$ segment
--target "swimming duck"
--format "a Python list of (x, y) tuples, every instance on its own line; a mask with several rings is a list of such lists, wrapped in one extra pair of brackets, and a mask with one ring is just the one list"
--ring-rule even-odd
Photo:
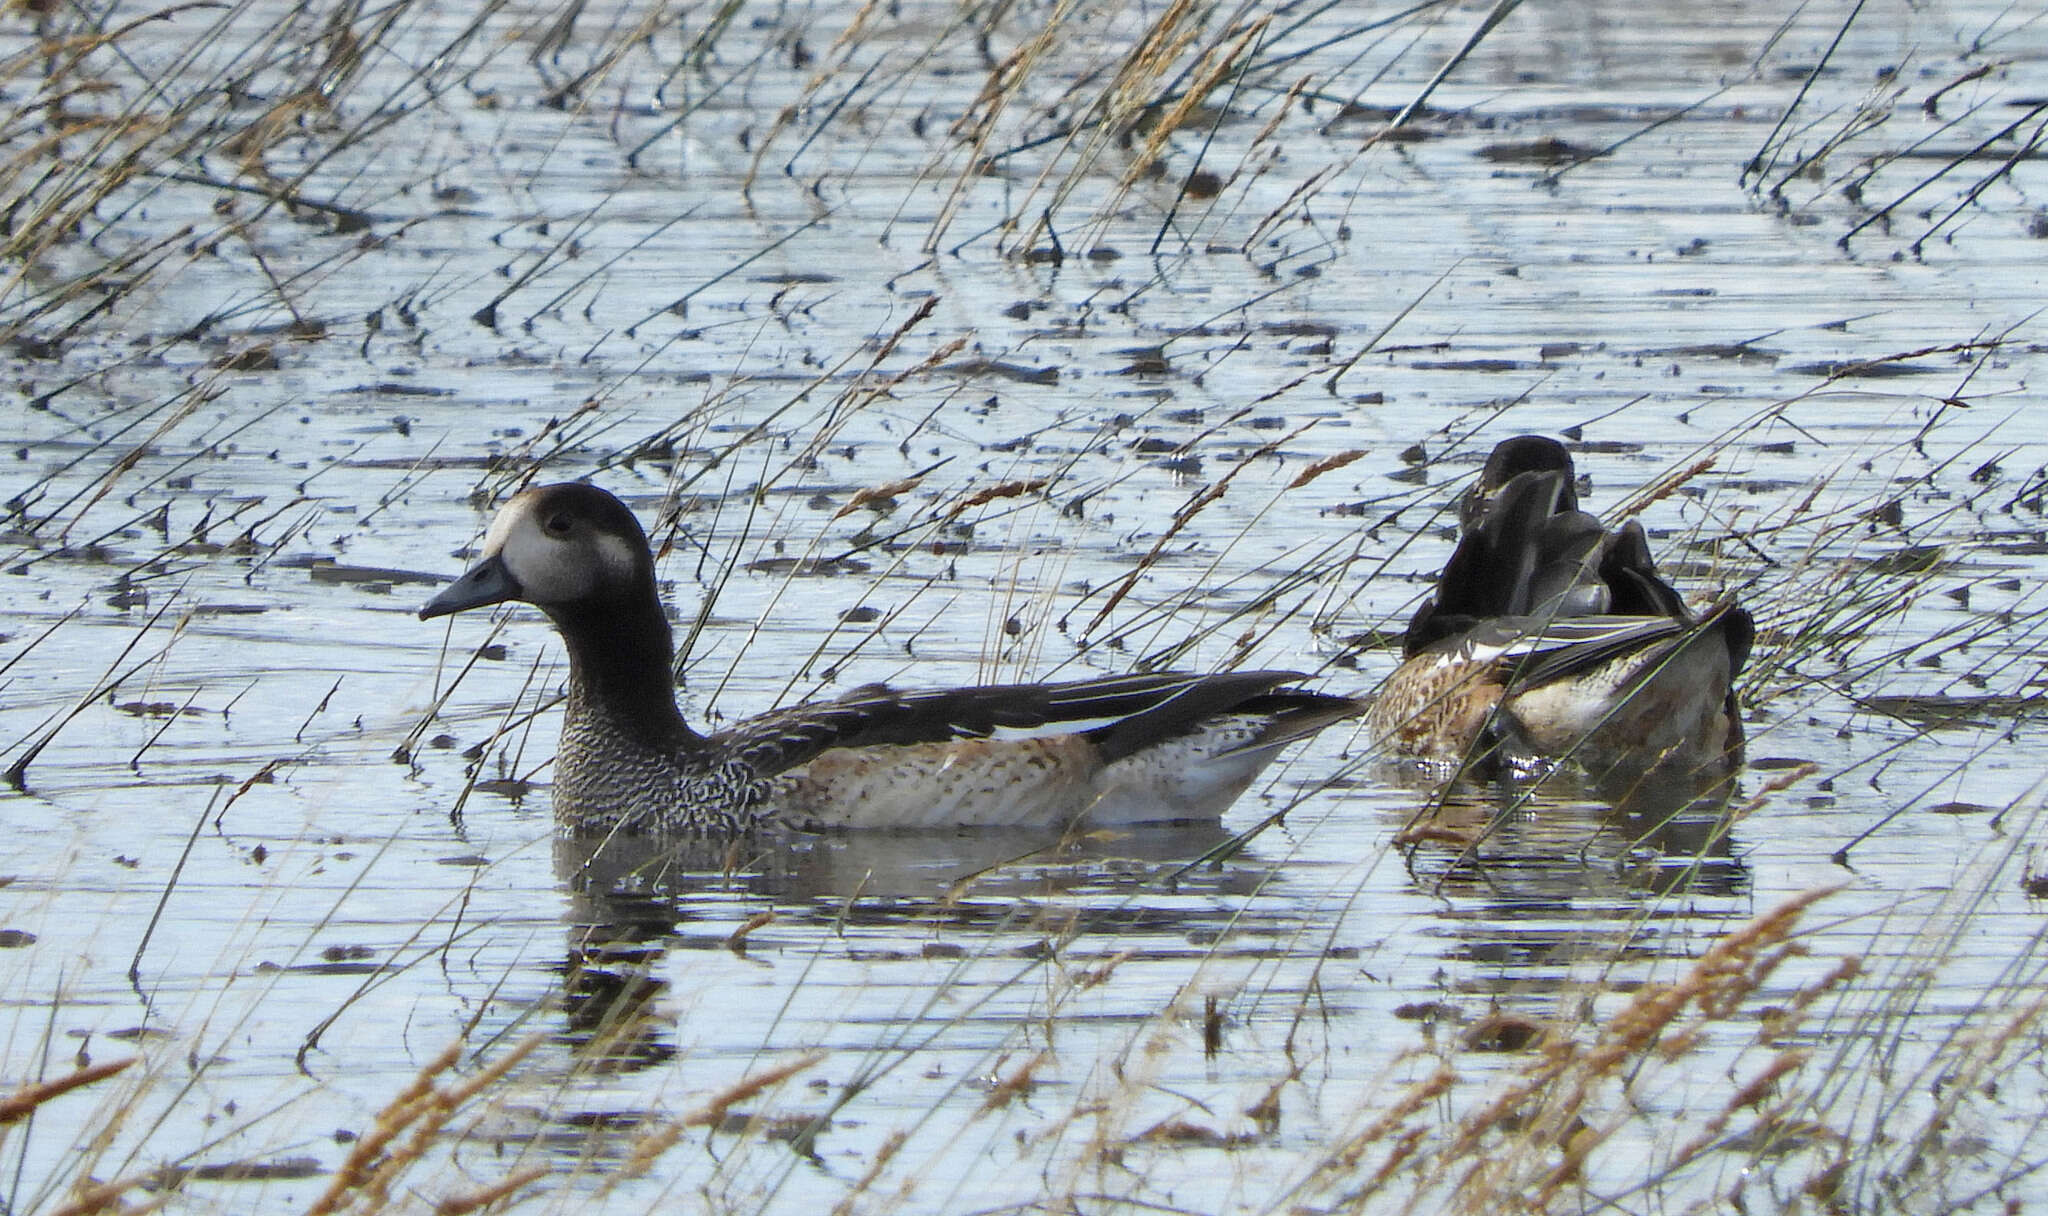
[(1640, 524), (1632, 520), (1611, 531), (1578, 507), (1571, 457), (1563, 445), (1542, 436), (1519, 436), (1497, 446), (1461, 508), (1465, 530), (1432, 595), (1412, 617), (1403, 640), (1403, 661), (1383, 686), (1366, 720), (1379, 745), (1401, 756), (1448, 765), (1474, 759), (1525, 771), (1568, 759), (1598, 776), (1656, 773), (1705, 782), (1720, 781), (1740, 767), (1745, 739), (1731, 685), (1746, 660), (1755, 629), (1748, 612), (1726, 600), (1696, 619), (1681, 597), (1658, 573)]
[(522, 490), (498, 510), (474, 566), (419, 611), (423, 619), (515, 599), (535, 605), (553, 621), (568, 647), (568, 692), (552, 793), (558, 824), (573, 832), (621, 830), (702, 836), (743, 834), (759, 829), (884, 829), (1160, 822), (1217, 819), (1285, 745), (1366, 708), (1362, 701), (1292, 688), (1303, 676), (1285, 671), (1138, 674), (1067, 682), (906, 691), (870, 684), (832, 700), (779, 709), (706, 736), (686, 725), (673, 696), (671, 630), (659, 598), (649, 544), (635, 515), (613, 495), (589, 484), (567, 483)]

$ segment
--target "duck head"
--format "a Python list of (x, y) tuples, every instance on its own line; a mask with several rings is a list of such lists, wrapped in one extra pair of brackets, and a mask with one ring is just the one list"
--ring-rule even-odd
[(534, 604), (556, 620), (647, 598), (655, 587), (647, 537), (632, 512), (611, 493), (584, 483), (563, 483), (524, 490), (507, 501), (492, 521), (476, 564), (419, 610), (422, 620), (512, 600)]

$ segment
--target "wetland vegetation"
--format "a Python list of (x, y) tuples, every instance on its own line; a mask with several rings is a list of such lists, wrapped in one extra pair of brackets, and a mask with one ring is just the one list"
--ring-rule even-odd
[[(0, 322), (9, 401), (0, 543), (0, 1211), (1583, 1212), (2024, 1210), (2043, 1201), (2043, 566), (2048, 445), (2037, 419), (2048, 20), (2002, 4), (1248, 5), (1091, 3), (85, 3), (27, 0), (0, 15)], [(563, 657), (535, 619), (420, 624), (414, 610), (463, 564), (493, 503), (529, 480), (596, 479), (649, 522), (676, 622), (686, 713), (707, 723), (879, 681), (928, 686), (1162, 667), (1299, 668), (1338, 691), (1369, 691), (1452, 542), (1456, 497), (1496, 439), (1532, 430), (1570, 441), (1603, 517), (1641, 516), (1666, 573), (1692, 595), (1740, 595), (1760, 627), (1741, 692), (1751, 763), (1726, 805), (1610, 804), (1575, 785), (1432, 789), (1336, 728), (1290, 754), (1216, 829), (789, 839), (749, 850), (610, 849), (554, 837), (546, 791)]]

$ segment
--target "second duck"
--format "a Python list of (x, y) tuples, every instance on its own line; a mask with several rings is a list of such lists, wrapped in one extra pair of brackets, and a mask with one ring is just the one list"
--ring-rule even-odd
[(1534, 770), (1562, 760), (1575, 762), (1599, 779), (1653, 773), (1699, 784), (1719, 783), (1740, 768), (1745, 737), (1731, 685), (1746, 660), (1755, 631), (1749, 613), (1727, 600), (1696, 617), (1655, 568), (1642, 527), (1632, 520), (1611, 532), (1578, 507), (1571, 456), (1561, 444), (1542, 436), (1519, 436), (1497, 446), (1463, 505), (1464, 531), (1430, 599), (1414, 614), (1403, 639), (1403, 661), (1385, 682), (1366, 720), (1381, 747), (1397, 755), (1449, 768)]

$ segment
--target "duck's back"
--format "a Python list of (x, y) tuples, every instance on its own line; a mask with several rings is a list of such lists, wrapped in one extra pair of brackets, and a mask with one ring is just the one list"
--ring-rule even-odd
[(679, 833), (729, 833), (760, 828), (892, 830), (1128, 824), (1216, 820), (1285, 745), (1364, 708), (1354, 699), (1285, 688), (1298, 673), (1255, 671), (1207, 675), (1149, 674), (1054, 684), (1005, 685), (911, 692), (869, 685), (840, 698), (765, 714), (708, 737), (687, 739), (665, 754), (639, 743), (600, 713), (574, 712), (565, 728), (557, 778), (557, 812), (565, 823)]
[(1216, 820), (1284, 746), (1364, 707), (1354, 699), (1283, 688), (1301, 677), (1292, 672), (1252, 671), (1208, 675), (1146, 674), (1055, 684), (1005, 685), (906, 693), (879, 687), (758, 720), (747, 729), (776, 737), (773, 745), (754, 745), (761, 767), (781, 766), (770, 797), (773, 817), (801, 828), (896, 830), (947, 827), (1042, 827), (1081, 822), (1094, 826)]

